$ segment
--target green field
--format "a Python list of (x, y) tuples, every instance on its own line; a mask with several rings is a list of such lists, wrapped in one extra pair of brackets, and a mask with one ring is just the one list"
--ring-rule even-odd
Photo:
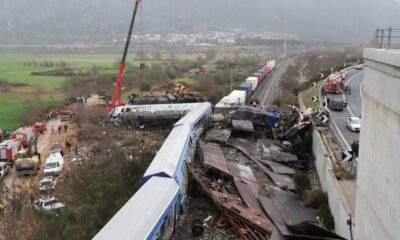
[[(66, 80), (66, 77), (50, 76), (37, 76), (30, 74), (33, 72), (39, 72), (53, 70), (58, 66), (46, 67), (42, 64), (46, 61), (56, 63), (64, 62), (69, 67), (83, 72), (88, 71), (95, 65), (110, 73), (118, 71), (114, 64), (118, 59), (118, 55), (114, 54), (0, 54), (0, 79), (5, 80), (11, 83), (24, 83), (30, 85), (22, 87), (13, 87), (6, 89), (0, 86), (0, 128), (4, 128), (15, 129), (21, 125), (21, 117), (25, 111), (29, 111), (36, 103), (40, 104), (40, 108), (62, 103), (64, 98), (60, 89), (61, 84)], [(33, 62), (37, 63), (33, 67)]]

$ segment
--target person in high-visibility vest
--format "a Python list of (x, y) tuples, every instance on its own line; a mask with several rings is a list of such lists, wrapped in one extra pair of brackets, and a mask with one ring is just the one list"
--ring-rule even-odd
[(5, 206), (1, 201), (0, 203), (0, 215), (3, 215), (5, 207)]

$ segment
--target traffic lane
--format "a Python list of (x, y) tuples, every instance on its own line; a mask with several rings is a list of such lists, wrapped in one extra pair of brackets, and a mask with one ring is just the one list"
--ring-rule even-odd
[(348, 107), (352, 115), (357, 117), (361, 115), (361, 108), (362, 102), (361, 89), (363, 81), (363, 71), (361, 70), (355, 70), (351, 72), (352, 74), (345, 83), (346, 86), (350, 86), (351, 90), (351, 94), (347, 94), (347, 95), (343, 94), (344, 98), (348, 100)]
[[(345, 141), (345, 145), (349, 150), (353, 141), (354, 140), (358, 140), (359, 138), (359, 133), (357, 132), (353, 132), (347, 127), (346, 122), (347, 119), (352, 116), (348, 110), (347, 109), (343, 109), (343, 111), (336, 111), (330, 110), (330, 116), (336, 131), (339, 131), (339, 138), (345, 138), (341, 140), (341, 142)], [(329, 99), (342, 99), (342, 98), (341, 94), (328, 94)]]

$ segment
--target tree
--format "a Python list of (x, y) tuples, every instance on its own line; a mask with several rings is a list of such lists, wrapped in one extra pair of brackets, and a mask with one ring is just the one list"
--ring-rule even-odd
[(136, 55), (138, 59), (138, 60), (143, 61), (144, 61), (148, 60), (147, 56), (147, 52), (145, 50), (141, 49), (140, 49), (136, 51)]
[(217, 50), (213, 49), (209, 48), (211, 49), (208, 49), (205, 53), (206, 59), (207, 61), (211, 61), (215, 59), (217, 52)]
[(153, 55), (153, 60), (156, 61), (161, 61), (162, 59), (162, 55), (160, 51), (156, 51), (152, 53)]

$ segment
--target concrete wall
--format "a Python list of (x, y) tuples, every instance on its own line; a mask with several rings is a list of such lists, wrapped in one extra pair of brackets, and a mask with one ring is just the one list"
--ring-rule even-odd
[(400, 50), (364, 49), (364, 56), (365, 60), (362, 108), (362, 129), (360, 135), (360, 146), (355, 219), (355, 240), (376, 239), (399, 239), (400, 213), (400, 118)]
[(314, 128), (313, 137), (313, 150), (315, 157), (315, 163), (317, 171), (322, 187), (323, 191), (328, 194), (329, 202), (329, 206), (335, 222), (335, 232), (339, 235), (348, 239), (350, 239), (350, 235), (349, 226), (347, 225), (347, 221), (350, 211), (341, 192), (340, 187), (338, 181), (334, 175), (332, 171), (332, 165), (331, 160), (329, 157), (328, 151), (325, 146), (321, 134)]

